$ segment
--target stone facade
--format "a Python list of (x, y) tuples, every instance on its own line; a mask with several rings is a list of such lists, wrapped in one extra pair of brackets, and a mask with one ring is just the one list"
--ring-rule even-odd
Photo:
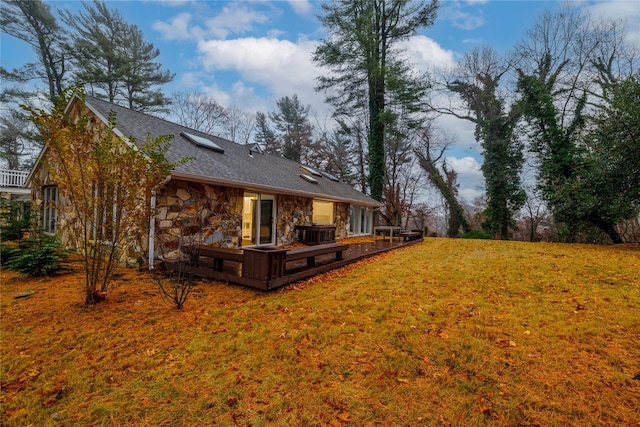
[(336, 239), (342, 239), (347, 238), (349, 234), (350, 218), (350, 204), (346, 203), (334, 203), (334, 224), (336, 227), (336, 231), (335, 235)]
[[(156, 205), (154, 218), (155, 236), (155, 254), (161, 258), (174, 259), (180, 256), (179, 247), (184, 244), (203, 243), (221, 247), (234, 248), (240, 247), (242, 243), (242, 212), (244, 191), (243, 189), (171, 180), (156, 197)], [(290, 245), (297, 241), (296, 225), (311, 225), (313, 216), (313, 199), (299, 196), (277, 195), (276, 200), (276, 245)], [(334, 203), (334, 223), (336, 227), (336, 238), (348, 238), (350, 204), (346, 203)], [(42, 186), (54, 184), (46, 167), (42, 167), (34, 174), (32, 185), (33, 191), (34, 209), (42, 209)], [(126, 252), (127, 264), (138, 266), (148, 250), (148, 237), (142, 233), (129, 246)], [(148, 219), (141, 218), (140, 232), (147, 229)], [(60, 217), (63, 222), (69, 218)]]
[[(145, 255), (148, 251), (148, 229), (149, 219), (147, 210), (147, 216), (140, 218), (139, 223), (128, 231), (121, 245), (122, 251), (118, 261), (120, 265), (139, 268), (147, 261)], [(82, 251), (83, 233), (83, 228), (72, 208), (65, 209), (65, 193), (58, 188), (57, 201), (57, 219), (56, 234), (65, 247), (72, 247), (80, 252)], [(39, 222), (36, 227), (44, 227), (41, 217), (44, 209), (44, 202), (43, 187), (52, 186), (57, 186), (50, 168), (57, 166), (49, 152), (45, 152), (43, 157), (34, 170), (31, 177), (31, 189), (32, 211), (37, 213), (32, 217)], [(87, 243), (91, 245), (100, 244), (90, 239)]]
[(162, 257), (173, 258), (178, 256), (177, 250), (183, 244), (200, 243), (209, 244), (220, 247), (239, 247), (241, 242), (241, 226), (243, 193), (242, 189), (224, 187), (181, 181), (170, 181), (156, 198), (155, 233), (157, 244), (156, 252)]
[(276, 224), (277, 234), (277, 245), (290, 245), (296, 241), (296, 235), (295, 226), (300, 225), (310, 225), (312, 220), (313, 206), (313, 200), (308, 198), (300, 197), (279, 195), (277, 201), (277, 220)]

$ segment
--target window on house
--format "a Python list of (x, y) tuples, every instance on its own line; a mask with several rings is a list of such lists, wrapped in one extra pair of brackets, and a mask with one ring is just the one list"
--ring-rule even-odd
[(321, 224), (325, 225), (334, 223), (334, 204), (333, 202), (317, 200), (313, 200), (313, 211), (312, 222), (315, 224)]
[(349, 232), (353, 235), (364, 235), (371, 234), (372, 230), (371, 228), (372, 220), (372, 208), (368, 207), (358, 206), (352, 205), (350, 209), (350, 228)]
[(43, 198), (43, 228), (46, 233), (55, 234), (56, 230), (57, 216), (58, 190), (58, 186), (47, 186), (42, 188)]
[(92, 187), (95, 199), (94, 214), (92, 227), (93, 239), (102, 242), (111, 242), (114, 238), (114, 229), (117, 216), (117, 201), (115, 184), (93, 184)]

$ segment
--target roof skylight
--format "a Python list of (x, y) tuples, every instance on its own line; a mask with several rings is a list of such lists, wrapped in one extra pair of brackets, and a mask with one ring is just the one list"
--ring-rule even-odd
[(316, 176), (320, 177), (323, 175), (317, 171), (309, 166), (301, 165), (301, 168), (310, 174)]
[(333, 175), (325, 171), (321, 171), (322, 175), (334, 182), (339, 182), (339, 179)]
[(185, 132), (181, 132), (181, 135), (197, 145), (203, 147), (208, 148), (221, 153), (224, 153), (224, 149), (222, 148), (214, 142), (209, 139), (195, 135)]
[(318, 180), (309, 175), (305, 174), (300, 174), (300, 178), (301, 177), (307, 181), (311, 183), (316, 184), (318, 183)]

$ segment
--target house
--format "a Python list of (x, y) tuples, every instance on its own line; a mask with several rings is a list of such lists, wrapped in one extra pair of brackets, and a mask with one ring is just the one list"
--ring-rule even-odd
[[(297, 240), (296, 226), (320, 224), (335, 226), (335, 238), (372, 234), (373, 209), (379, 206), (378, 202), (329, 174), (283, 158), (263, 153), (256, 144), (242, 145), (175, 124), (171, 122), (88, 96), (84, 103), (75, 95), (67, 107), (68, 115), (80, 111), (90, 116), (94, 126), (104, 126), (111, 111), (116, 114), (116, 135), (139, 144), (149, 136), (173, 135), (166, 157), (175, 162), (187, 158), (191, 160), (177, 166), (171, 173), (161, 191), (148, 200), (153, 216), (150, 221), (146, 236), (140, 236), (136, 251), (146, 254), (151, 265), (156, 256), (175, 257), (185, 233), (197, 233), (199, 240), (207, 244), (229, 248), (289, 245)], [(57, 188), (47, 171), (47, 153), (46, 146), (29, 176), (34, 204), (41, 207), (45, 230), (51, 233), (57, 233)], [(129, 254), (130, 259), (139, 259), (139, 254)], [(193, 230), (189, 232), (189, 224), (194, 224)], [(159, 254), (159, 246), (164, 250)]]
[[(20, 219), (28, 217), (31, 205), (30, 195), (31, 191), (26, 185), (28, 172), (24, 171), (5, 169), (0, 169), (0, 213), (3, 217), (7, 214), (14, 214), (16, 219)], [(7, 203), (11, 203), (17, 208), (14, 212), (8, 207)], [(4, 224), (0, 223), (0, 227)]]

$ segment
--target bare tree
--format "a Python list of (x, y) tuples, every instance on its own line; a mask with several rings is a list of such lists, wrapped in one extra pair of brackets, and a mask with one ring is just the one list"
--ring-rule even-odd
[(381, 211), (382, 218), (390, 225), (406, 225), (407, 219), (417, 195), (418, 184), (422, 177), (421, 170), (418, 166), (413, 151), (414, 143), (411, 135), (416, 135), (407, 122), (402, 120), (403, 116), (399, 116), (395, 127), (388, 130), (391, 134), (387, 137), (386, 154), (386, 167), (384, 193), (383, 201), (384, 207)]
[(210, 135), (221, 135), (224, 131), (224, 127), (229, 115), (229, 111), (211, 97), (196, 93), (185, 93), (177, 92), (172, 95), (171, 111), (178, 119), (181, 125), (197, 130)]
[[(197, 283), (197, 279), (189, 266), (199, 266), (200, 248), (204, 242), (203, 229), (206, 219), (204, 208), (205, 204), (200, 200), (195, 200), (195, 206), (198, 206), (198, 212), (191, 218), (180, 219), (175, 224), (180, 234), (176, 238), (176, 242), (160, 239), (156, 240), (156, 246), (159, 250), (161, 259), (166, 262), (170, 259), (171, 266), (160, 272), (154, 269), (154, 279), (158, 286), (161, 295), (164, 300), (179, 310), (183, 307)], [(178, 258), (172, 259), (172, 254)]]
[(224, 126), (224, 131), (222, 136), (234, 142), (241, 144), (246, 144), (250, 142), (252, 138), (256, 124), (255, 114), (250, 113), (235, 106), (227, 107), (227, 115)]
[(526, 226), (526, 237), (528, 241), (533, 242), (537, 240), (537, 229), (544, 219), (545, 207), (544, 203), (539, 192), (535, 187), (529, 186), (525, 186), (526, 196), (523, 208), (524, 214), (522, 218)]

